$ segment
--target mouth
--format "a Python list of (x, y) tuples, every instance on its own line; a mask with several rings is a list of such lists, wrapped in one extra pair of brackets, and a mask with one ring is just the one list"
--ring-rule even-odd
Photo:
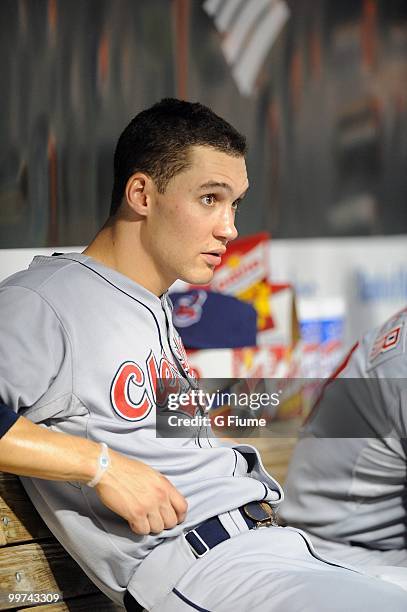
[(202, 256), (205, 261), (210, 265), (215, 267), (221, 264), (221, 256), (225, 253), (226, 249), (224, 248), (208, 252), (201, 253)]

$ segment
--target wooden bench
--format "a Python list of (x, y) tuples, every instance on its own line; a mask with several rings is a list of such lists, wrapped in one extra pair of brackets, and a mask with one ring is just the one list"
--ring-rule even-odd
[[(83, 612), (87, 611), (110, 612), (123, 612), (124, 608), (114, 604), (100, 592), (86, 576), (82, 570), (55, 539), (42, 520), (23, 489), (18, 477), (0, 472), (0, 610), (36, 610), (36, 612)], [(284, 482), (290, 456), (296, 440), (292, 437), (276, 437), (278, 438), (246, 439), (247, 442), (259, 448), (266, 466), (273, 475), (280, 483)], [(31, 601), (9, 603), (8, 593), (12, 594), (47, 593), (60, 593), (60, 598), (58, 603), (36, 605)]]
[[(0, 473), (0, 610), (25, 610), (34, 609), (38, 612), (63, 612), (67, 611), (78, 612), (92, 611), (109, 612), (123, 612), (124, 608), (114, 604), (97, 589), (73, 559), (69, 556), (47, 528), (24, 491), (18, 477), (8, 474)], [(20, 592), (21, 598), (30, 593), (58, 593), (62, 596), (57, 603), (37, 605), (30, 601), (9, 603), (8, 594), (16, 594)]]

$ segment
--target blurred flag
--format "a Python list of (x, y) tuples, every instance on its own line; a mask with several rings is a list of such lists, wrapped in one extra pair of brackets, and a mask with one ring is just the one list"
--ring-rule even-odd
[(203, 8), (214, 20), (216, 28), (223, 34), (222, 49), (228, 63), (231, 67), (233, 76), (241, 95), (249, 95), (253, 93), (258, 74), (275, 40), (289, 16), (289, 9), (285, 0), (205, 0)]

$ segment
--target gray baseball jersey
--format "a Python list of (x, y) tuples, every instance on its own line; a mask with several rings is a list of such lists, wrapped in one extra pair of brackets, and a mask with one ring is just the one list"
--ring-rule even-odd
[[(380, 328), (369, 333), (359, 342), (345, 361), (336, 380), (328, 384), (304, 428), (293, 455), (285, 485), (286, 497), (281, 509), (283, 520), (307, 530), (317, 544), (327, 550), (327, 540), (332, 542), (330, 549), (338, 559), (342, 553), (351, 563), (407, 565), (407, 460), (407, 308), (394, 316)], [(347, 550), (341, 550), (337, 543), (347, 543)]]
[[(249, 501), (265, 499), (277, 507), (283, 496), (280, 485), (266, 473), (256, 452), (251, 446), (224, 447), (214, 439), (199, 435), (190, 439), (156, 438), (155, 381), (170, 374), (188, 380), (190, 376), (182, 345), (172, 325), (170, 305), (166, 295), (159, 298), (124, 276), (81, 254), (69, 254), (56, 257), (36, 257), (29, 270), (14, 275), (0, 285), (0, 396), (4, 403), (45, 427), (107, 443), (114, 450), (147, 463), (168, 477), (188, 501), (188, 514), (185, 522), (158, 535), (139, 536), (131, 532), (126, 522), (102, 504), (94, 490), (79, 483), (24, 479), (25, 487), (44, 520), (63, 545), (104, 592), (120, 604), (126, 587), (146, 608), (163, 611), (174, 608), (168, 594), (176, 594), (178, 605), (185, 606), (184, 598), (173, 589), (182, 576), (196, 570), (202, 559), (196, 560), (182, 533), (216, 514), (231, 536), (248, 530), (236, 508)], [(315, 610), (315, 592), (322, 568), (331, 570), (326, 583), (335, 585), (337, 571), (357, 581), (366, 601), (379, 602), (377, 584), (356, 572), (320, 560), (302, 533), (278, 528), (260, 530), (276, 533), (287, 558), (284, 590), (280, 589), (278, 582), (268, 581), (267, 593), (274, 603), (270, 609), (287, 612), (298, 609), (289, 587), (304, 576), (301, 610)], [(402, 610), (407, 596), (402, 590), (384, 585), (382, 594), (395, 610)], [(249, 580), (241, 609), (258, 609), (250, 602), (254, 594)], [(232, 579), (240, 583), (247, 574), (247, 563), (234, 565), (240, 571)], [(224, 551), (233, 538), (212, 549), (208, 559)], [(275, 569), (280, 567), (280, 557), (269, 552), (269, 562)], [(232, 609), (228, 603), (219, 605), (215, 601), (217, 611)], [(297, 571), (289, 573), (290, 563)], [(343, 605), (343, 609), (350, 609), (342, 598)]]

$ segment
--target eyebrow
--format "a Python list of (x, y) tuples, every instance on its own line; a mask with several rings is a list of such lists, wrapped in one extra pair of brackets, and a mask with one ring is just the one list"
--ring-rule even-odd
[(224, 182), (210, 181), (209, 181), (205, 183), (201, 185), (200, 184), (199, 190), (207, 189), (210, 188), (223, 188), (228, 191), (231, 192), (232, 190), (229, 184)]
[[(199, 186), (199, 191), (206, 189), (218, 188), (222, 188), (229, 192), (232, 192), (232, 189), (228, 183), (215, 181), (209, 181)], [(243, 193), (234, 201), (239, 201), (243, 199), (247, 193), (249, 186)]]

